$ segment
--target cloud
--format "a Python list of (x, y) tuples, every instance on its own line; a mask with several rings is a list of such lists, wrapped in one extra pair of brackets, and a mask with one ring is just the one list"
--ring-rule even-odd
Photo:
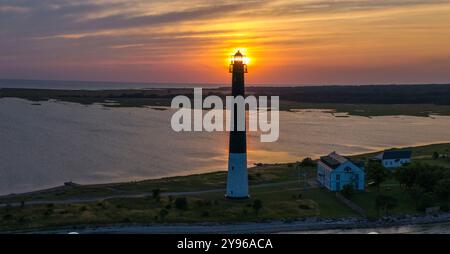
[(284, 64), (322, 62), (333, 64), (332, 58), (362, 64), (366, 61), (379, 61), (386, 55), (395, 55), (397, 59), (429, 59), (448, 52), (444, 45), (450, 43), (450, 38), (445, 34), (450, 34), (450, 18), (445, 17), (445, 10), (450, 10), (450, 1), (430, 0), (426, 1), (412, 0), (256, 0), (249, 1), (233, 0), (214, 1), (200, 0), (42, 0), (0, 0), (0, 76), (8, 76), (5, 67), (13, 64), (17, 69), (21, 66), (32, 66), (34, 71), (52, 66), (65, 66), (88, 65), (93, 73), (97, 67), (106, 63), (117, 64), (137, 64), (163, 62), (179, 65), (200, 64), (196, 59), (210, 58), (201, 63), (207, 65), (213, 57), (219, 57), (228, 49), (238, 47), (250, 47), (255, 57), (263, 59), (276, 53), (283, 56), (265, 63), (275, 69), (277, 61), (284, 61)]

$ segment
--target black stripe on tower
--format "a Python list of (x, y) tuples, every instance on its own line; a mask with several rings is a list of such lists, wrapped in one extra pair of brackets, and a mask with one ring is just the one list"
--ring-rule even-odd
[[(237, 108), (235, 104), (233, 115), (234, 125), (232, 131), (230, 131), (230, 142), (229, 153), (246, 153), (246, 131), (237, 131), (237, 123), (238, 125), (237, 116)], [(236, 63), (233, 65), (232, 82), (232, 96), (236, 97), (237, 96), (242, 96), (245, 98), (244, 72), (244, 65), (241, 63)]]

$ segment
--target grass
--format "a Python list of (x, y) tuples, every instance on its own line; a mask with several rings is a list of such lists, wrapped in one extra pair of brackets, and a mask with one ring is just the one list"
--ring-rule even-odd
[[(228, 200), (223, 198), (223, 193), (211, 193), (187, 197), (189, 207), (185, 210), (177, 209), (174, 202), (175, 198), (164, 197), (158, 202), (152, 198), (132, 198), (110, 199), (105, 201), (82, 204), (70, 204), (38, 205), (0, 209), (0, 230), (44, 228), (49, 228), (68, 225), (98, 225), (122, 223), (173, 223), (234, 222), (276, 220), (292, 220), (307, 217), (322, 217), (333, 218), (354, 215), (352, 211), (338, 202), (333, 194), (321, 189), (313, 189), (303, 192), (303, 188), (294, 183), (281, 188), (277, 187), (264, 187), (251, 189), (252, 199), (246, 200)], [(263, 206), (258, 213), (251, 207), (254, 199), (261, 199)], [(161, 209), (165, 209), (169, 212), (163, 219), (160, 215)], [(302, 199), (297, 196), (302, 192)]]
[[(377, 217), (377, 211), (375, 207), (375, 199), (379, 194), (391, 196), (397, 199), (398, 203), (397, 207), (388, 212), (391, 214), (413, 214), (420, 213), (416, 209), (415, 203), (408, 193), (401, 189), (397, 182), (391, 180), (390, 184), (386, 183), (385, 185), (380, 187), (379, 193), (374, 187), (370, 187), (364, 192), (355, 194), (352, 198), (353, 203), (354, 202), (364, 209), (369, 217)], [(380, 215), (384, 215), (384, 211), (380, 211)]]
[[(153, 189), (159, 189), (163, 192), (182, 192), (197, 191), (215, 189), (223, 189), (226, 185), (226, 172), (213, 172), (203, 174), (155, 179), (133, 182), (116, 183), (92, 185), (68, 186), (63, 186), (42, 191), (15, 195), (11, 195), (0, 197), (0, 203), (9, 203), (34, 200), (62, 200), (76, 198), (86, 198), (99, 197), (111, 195), (121, 195), (132, 194), (151, 193)], [(262, 184), (279, 182), (296, 180), (298, 172), (292, 164), (276, 164), (251, 168), (249, 171), (249, 181), (250, 185)], [(315, 173), (313, 167), (302, 169), (308, 171), (311, 176)]]

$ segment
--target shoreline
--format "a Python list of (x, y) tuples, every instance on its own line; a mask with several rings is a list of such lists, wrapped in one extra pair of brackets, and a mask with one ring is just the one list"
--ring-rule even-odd
[[(163, 177), (145, 178), (137, 180), (129, 181), (105, 182), (94, 183), (90, 184), (86, 184), (78, 182), (67, 181), (61, 185), (46, 188), (42, 188), (30, 191), (22, 192), (18, 193), (0, 194), (0, 199), (4, 198), (8, 198), (16, 196), (27, 195), (39, 194), (45, 192), (57, 190), (62, 189), (66, 187), (65, 183), (68, 183), (68, 185), (75, 185), (85, 187), (100, 187), (112, 185), (117, 185), (126, 184), (134, 182), (141, 182), (159, 180), (169, 180), (179, 178), (201, 175), (208, 174), (223, 173), (228, 171), (226, 170), (215, 170), (206, 172), (192, 173), (175, 175), (171, 175)], [(387, 149), (411, 149), (429, 146), (440, 145), (446, 145), (450, 144), (450, 140), (436, 143), (418, 143), (413, 145), (401, 146), (395, 147), (377, 148), (372, 151), (367, 152), (363, 153), (357, 153), (345, 154), (348, 156), (358, 158), (370, 156), (381, 152)], [(264, 166), (273, 166), (293, 164), (297, 162), (277, 162), (273, 163), (262, 164)], [(248, 165), (248, 170), (258, 170), (259, 166), (258, 167), (255, 162), (253, 165)], [(313, 160), (317, 160), (317, 158), (313, 158)], [(2, 205), (0, 202), (0, 206)]]
[(373, 232), (381, 231), (379, 230), (405, 226), (436, 225), (443, 223), (450, 223), (450, 213), (441, 213), (433, 215), (401, 215), (385, 217), (377, 220), (372, 220), (354, 217), (338, 218), (326, 218), (312, 217), (289, 221), (282, 221), (278, 220), (258, 222), (224, 223), (214, 223), (210, 222), (200, 223), (138, 224), (125, 224), (103, 225), (91, 226), (93, 225), (81, 225), (55, 228), (51, 229), (36, 229), (24, 230), (2, 231), (5, 233), (33, 233), (56, 234), (66, 234), (72, 232), (84, 234), (157, 234), (196, 233), (200, 234), (204, 233), (209, 234), (253, 234), (264, 233), (277, 234), (308, 233), (322, 233), (319, 231), (334, 230), (341, 230), (345, 233), (345, 231), (370, 229)]
[[(441, 98), (443, 94), (450, 93), (450, 85), (407, 85), (403, 86), (389, 85), (377, 87), (383, 91), (385, 96), (381, 97), (368, 86), (331, 86), (309, 87), (305, 86), (293, 87), (258, 87), (252, 86), (247, 88), (249, 95), (262, 96), (279, 96), (280, 100), (279, 111), (286, 111), (305, 109), (323, 109), (332, 110), (336, 113), (346, 113), (350, 115), (367, 116), (365, 117), (392, 115), (405, 115), (427, 117), (434, 115), (450, 116), (450, 98)], [(77, 103), (84, 105), (100, 104), (105, 107), (170, 107), (171, 101), (175, 96), (184, 95), (193, 98), (193, 88), (128, 89), (110, 90), (76, 90), (17, 88), (0, 88), (0, 98), (19, 98), (28, 100), (34, 103), (52, 100)], [(205, 87), (202, 94), (223, 97), (229, 95), (230, 87)], [(408, 95), (411, 88), (427, 91), (432, 94), (432, 99), (427, 96), (417, 95), (421, 98), (410, 99)], [(355, 88), (360, 94), (356, 97), (353, 92)], [(438, 90), (429, 90), (433, 87)], [(400, 99), (399, 94), (404, 96)], [(330, 95), (330, 90), (334, 91)]]

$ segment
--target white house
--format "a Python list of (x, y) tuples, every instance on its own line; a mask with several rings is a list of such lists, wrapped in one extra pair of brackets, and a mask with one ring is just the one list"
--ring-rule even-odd
[(352, 184), (355, 190), (365, 190), (365, 178), (364, 167), (355, 163), (348, 158), (334, 152), (326, 156), (321, 157), (317, 165), (317, 180), (319, 184), (325, 187), (331, 191), (340, 191), (345, 185)]
[(381, 162), (382, 165), (386, 168), (397, 168), (402, 166), (403, 165), (411, 162), (411, 156), (412, 152), (408, 150), (387, 150), (382, 153), (378, 154), (374, 159)]

